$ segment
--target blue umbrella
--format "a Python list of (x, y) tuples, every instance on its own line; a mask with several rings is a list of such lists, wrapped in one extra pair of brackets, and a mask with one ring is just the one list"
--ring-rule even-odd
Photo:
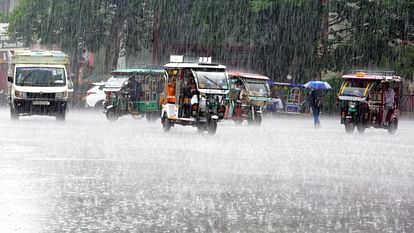
[(305, 88), (314, 89), (318, 89), (327, 90), (331, 89), (331, 88), (330, 84), (325, 81), (310, 81), (308, 82), (303, 85)]

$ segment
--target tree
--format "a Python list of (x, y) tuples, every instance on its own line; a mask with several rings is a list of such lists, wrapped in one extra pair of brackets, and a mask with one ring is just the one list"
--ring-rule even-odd
[(383, 0), (379, 1), (361, 0), (346, 1), (342, 0), (331, 0), (331, 11), (333, 16), (330, 23), (331, 27), (330, 33), (331, 39), (331, 57), (329, 67), (334, 70), (345, 70), (357, 67), (366, 67), (376, 69), (383, 69), (395, 67), (392, 63), (396, 58), (398, 51), (397, 47), (405, 43), (412, 43), (412, 39), (410, 35), (413, 31), (413, 17), (414, 3), (407, 0)]

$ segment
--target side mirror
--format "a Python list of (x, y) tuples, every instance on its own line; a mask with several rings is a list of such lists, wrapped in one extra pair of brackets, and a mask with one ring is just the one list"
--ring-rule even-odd
[(13, 77), (9, 76), (8, 75), (8, 80), (7, 78), (8, 82), (13, 83)]

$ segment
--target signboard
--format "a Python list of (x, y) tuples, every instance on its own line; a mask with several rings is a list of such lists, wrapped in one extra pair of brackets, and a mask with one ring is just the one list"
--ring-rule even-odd
[(24, 46), (24, 44), (22, 42), (6, 40), (4, 41), (0, 40), (0, 49), (9, 48), (23, 48)]
[(171, 55), (170, 58), (170, 62), (180, 63), (184, 62), (184, 56), (180, 55)]
[(212, 57), (200, 57), (199, 59), (199, 63), (204, 63), (211, 64), (212, 62)]
[(8, 28), (9, 24), (7, 23), (0, 23), (0, 49), (9, 48), (22, 48), (24, 47), (24, 43), (21, 42), (16, 40), (12, 40), (8, 34)]

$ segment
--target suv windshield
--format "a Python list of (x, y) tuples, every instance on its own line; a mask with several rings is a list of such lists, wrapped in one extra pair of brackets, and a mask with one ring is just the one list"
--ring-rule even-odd
[(268, 97), (268, 87), (266, 81), (256, 80), (247, 80), (246, 82), (249, 90), (249, 94), (252, 96)]
[(227, 90), (228, 88), (228, 84), (225, 71), (224, 69), (197, 69), (199, 70), (194, 70), (198, 83), (199, 88), (202, 89), (212, 89)]
[(348, 80), (344, 87), (342, 95), (345, 96), (364, 97), (365, 95), (365, 91), (368, 86), (370, 83), (369, 81), (365, 80)]
[(44, 67), (16, 67), (16, 86), (32, 86), (51, 87), (66, 86), (66, 77), (64, 68)]

